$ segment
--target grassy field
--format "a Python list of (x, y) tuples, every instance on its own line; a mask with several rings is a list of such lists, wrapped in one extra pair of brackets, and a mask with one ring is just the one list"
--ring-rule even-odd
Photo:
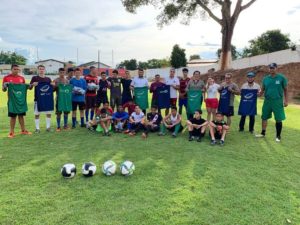
[[(9, 124), (7, 119), (6, 94), (0, 93), (0, 225), (21, 224), (66, 224), (87, 225), (91, 224), (136, 225), (144, 224), (155, 225), (162, 224), (171, 225), (175, 224), (186, 225), (263, 225), (300, 224), (300, 166), (299, 137), (300, 131), (299, 108), (291, 105), (286, 110), (288, 119), (285, 121), (281, 143), (275, 143), (275, 134), (274, 123), (270, 122), (265, 139), (256, 139), (249, 132), (238, 133), (238, 116), (234, 116), (232, 128), (224, 147), (210, 146), (208, 137), (201, 143), (187, 141), (187, 132), (174, 139), (169, 136), (161, 137), (152, 134), (147, 140), (142, 140), (139, 136), (131, 137), (121, 134), (114, 134), (110, 137), (103, 137), (81, 128), (69, 131), (46, 133), (44, 115), (41, 119), (42, 133), (30, 136), (17, 135), (13, 140), (7, 138)], [(118, 174), (112, 177), (105, 177), (100, 171), (101, 164), (110, 158), (119, 164), (126, 159), (132, 160), (137, 168), (132, 177), (123, 177)], [(67, 162), (75, 163), (79, 172), (72, 180), (63, 179), (60, 174), (60, 167)], [(91, 178), (84, 178), (80, 172), (82, 163), (92, 160), (98, 167), (96, 175)], [(31, 90), (28, 97), (30, 109), (26, 118), (27, 129), (34, 131), (32, 92)], [(256, 131), (260, 131), (260, 119), (257, 115)], [(52, 123), (54, 128), (55, 121), (53, 117)], [(261, 102), (259, 102), (259, 112), (261, 108)]]

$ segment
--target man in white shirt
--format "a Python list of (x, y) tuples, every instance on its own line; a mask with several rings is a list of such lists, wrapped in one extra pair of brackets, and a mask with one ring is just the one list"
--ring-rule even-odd
[[(179, 90), (180, 86), (180, 82), (178, 78), (176, 77), (175, 76), (175, 70), (176, 69), (172, 68), (170, 70), (170, 76), (165, 79), (165, 83), (166, 85), (170, 85), (170, 106), (172, 107), (176, 107), (177, 99), (177, 91)], [(169, 113), (169, 108), (166, 108), (165, 113), (165, 115), (168, 115)]]
[[(138, 68), (138, 77), (134, 77), (132, 81), (130, 86), (132, 91), (135, 88), (148, 87), (149, 85), (148, 86), (148, 81), (145, 77), (144, 79), (144, 70), (142, 68)], [(142, 110), (145, 115), (146, 111), (147, 110)]]

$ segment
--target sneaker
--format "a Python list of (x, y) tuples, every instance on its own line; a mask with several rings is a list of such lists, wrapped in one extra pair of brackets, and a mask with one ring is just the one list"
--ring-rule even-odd
[(172, 133), (172, 137), (175, 138), (178, 136), (174, 133)]
[(158, 136), (165, 136), (165, 133), (161, 132), (160, 133), (159, 131)]
[(26, 135), (31, 135), (32, 133), (26, 130), (22, 131), (21, 130), (21, 134)]
[(201, 142), (201, 140), (202, 142), (201, 137), (197, 137), (196, 141), (197, 139), (197, 142)]
[(142, 138), (146, 139), (144, 138), (148, 138), (147, 137), (146, 133), (142, 133), (141, 137), (142, 135)]
[(262, 138), (266, 136), (262, 134), (261, 134), (256, 134), (255, 137), (258, 138)]
[(222, 140), (220, 140), (219, 144), (220, 142), (220, 146), (224, 146), (224, 141)]
[(51, 128), (47, 128), (46, 130), (47, 132), (51, 132)]
[(211, 140), (211, 145), (215, 145), (216, 143), (216, 141), (215, 140)]
[(71, 129), (67, 126), (63, 126), (65, 127), (62, 129), (66, 130), (70, 130)]
[(106, 136), (111, 136), (110, 132), (108, 132), (110, 131), (106, 132)]
[(192, 141), (194, 140), (194, 137), (193, 136), (189, 136), (189, 139), (187, 140)]
[(56, 131), (57, 132), (61, 132), (61, 128), (57, 128)]
[(276, 137), (275, 141), (279, 143), (280, 141), (281, 143), (281, 137)]
[(254, 134), (254, 130), (252, 130), (248, 131), (252, 134)]
[(40, 133), (40, 129), (36, 129), (34, 133), (37, 133), (35, 134)]
[(13, 133), (9, 133), (8, 138), (14, 138), (15, 136), (15, 134)]

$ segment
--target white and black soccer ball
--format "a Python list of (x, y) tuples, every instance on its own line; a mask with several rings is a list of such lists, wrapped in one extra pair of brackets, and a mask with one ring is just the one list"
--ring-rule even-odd
[(115, 174), (117, 165), (116, 164), (114, 161), (110, 160), (109, 160), (105, 162), (102, 167), (102, 171), (106, 176), (110, 176)]
[(90, 83), (87, 85), (87, 89), (92, 91), (93, 90), (97, 90), (99, 86), (96, 84), (94, 83)]
[(96, 172), (96, 166), (95, 164), (91, 162), (86, 162), (88, 163), (84, 163), (82, 167), (82, 173), (85, 177), (89, 177), (93, 176)]
[(76, 166), (73, 164), (69, 163), (64, 165), (63, 166), (61, 169), (61, 175), (65, 178), (73, 178), (76, 174)]
[(122, 163), (121, 163), (120, 167), (120, 171), (122, 175), (127, 176), (128, 176), (132, 175), (135, 169), (135, 165), (130, 161), (127, 160), (125, 161)]

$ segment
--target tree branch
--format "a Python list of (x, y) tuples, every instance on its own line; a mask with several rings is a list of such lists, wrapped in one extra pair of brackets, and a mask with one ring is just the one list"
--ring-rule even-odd
[[(221, 19), (216, 16), (201, 0), (196, 0), (196, 3), (208, 13), (210, 17), (214, 19), (215, 21), (221, 25), (222, 25), (222, 23)], [(220, 0), (217, 1), (221, 2)]]
[(253, 4), (256, 0), (252, 0), (248, 2), (248, 3), (241, 7), (241, 11), (244, 10)]
[(222, 6), (223, 3), (222, 0), (213, 0), (216, 2), (220, 5)]

